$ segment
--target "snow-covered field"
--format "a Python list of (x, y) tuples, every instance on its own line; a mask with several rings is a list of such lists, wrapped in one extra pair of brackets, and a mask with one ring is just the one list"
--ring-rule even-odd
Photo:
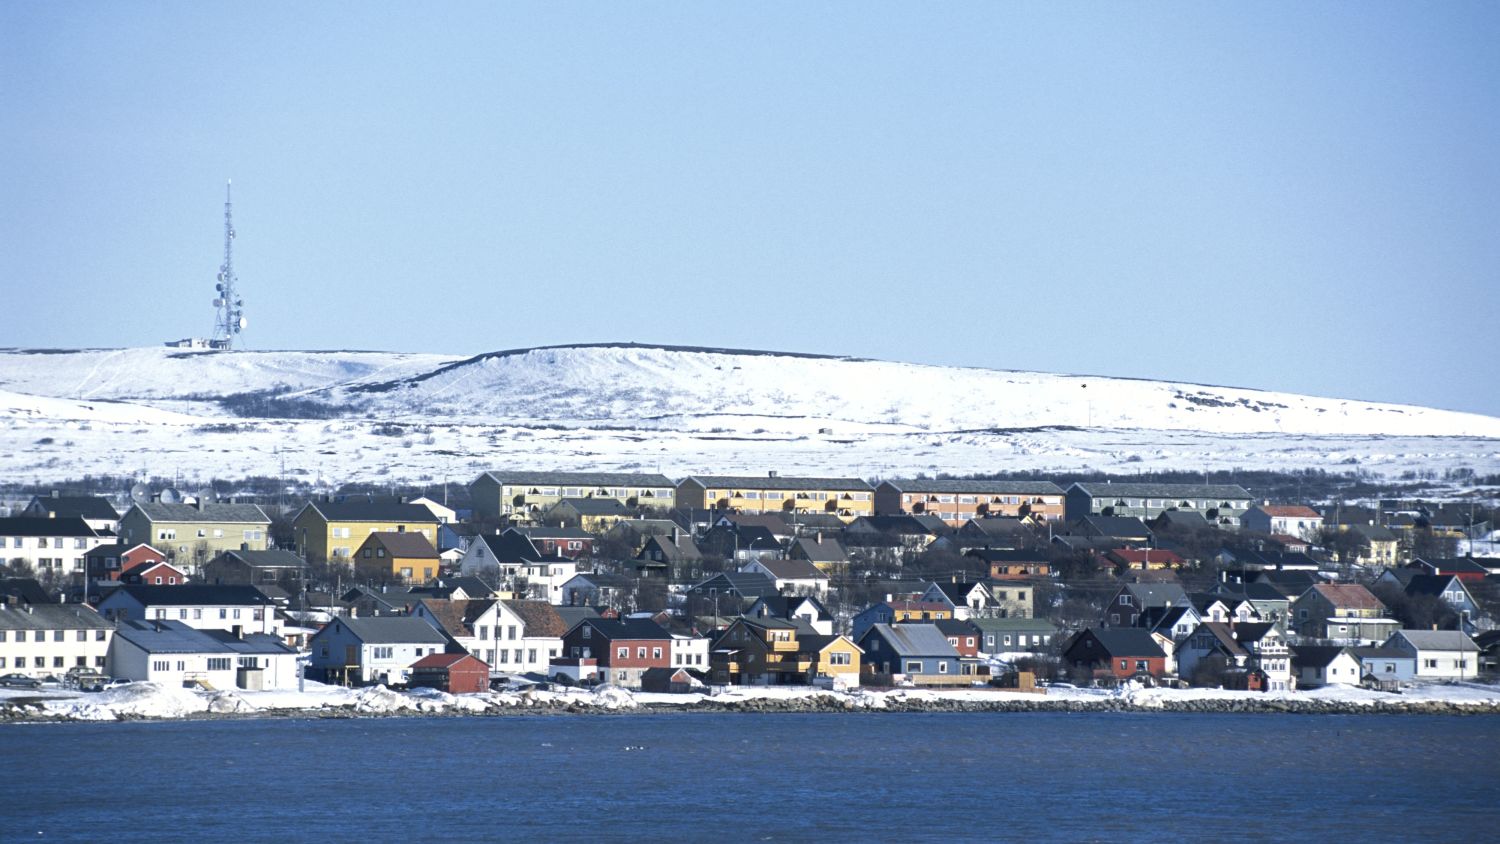
[(198, 691), (139, 682), (96, 693), (55, 690), (30, 691), (0, 690), (0, 704), (25, 704), (33, 718), (108, 721), (136, 718), (173, 719), (206, 715), (240, 716), (335, 713), (358, 715), (453, 715), (507, 712), (576, 710), (625, 712), (639, 708), (693, 707), (706, 701), (723, 706), (758, 701), (816, 701), (827, 707), (855, 710), (880, 710), (949, 703), (986, 704), (1017, 702), (1035, 706), (1065, 708), (1069, 702), (1103, 703), (1139, 710), (1168, 709), (1189, 702), (1247, 703), (1319, 701), (1350, 711), (1393, 705), (1445, 704), (1475, 711), (1500, 711), (1500, 687), (1472, 683), (1417, 685), (1398, 695), (1349, 687), (1328, 687), (1302, 692), (1258, 693), (1208, 689), (1126, 688), (1106, 690), (1053, 687), (1045, 696), (990, 689), (825, 691), (799, 687), (735, 688), (714, 695), (634, 693), (615, 687), (452, 695), (429, 689), (401, 692), (379, 686), (353, 689), (308, 682), (304, 691)]
[[(184, 483), (280, 473), (324, 485), (356, 480), (413, 483), (465, 482), (489, 468), (660, 471), (674, 477), (694, 473), (781, 473), (876, 477), (917, 473), (1067, 470), (1360, 468), (1382, 475), (1467, 468), (1482, 474), (1500, 473), (1500, 418), (1424, 408), (1165, 382), (929, 366), (839, 358), (616, 345), (535, 349), (460, 359), (449, 356), (368, 352), (191, 352), (163, 348), (57, 351), (0, 350), (0, 477), (39, 482), (91, 474), (181, 477)], [(220, 399), (237, 395), (241, 413), (279, 404), (336, 418), (305, 420), (235, 416)]]

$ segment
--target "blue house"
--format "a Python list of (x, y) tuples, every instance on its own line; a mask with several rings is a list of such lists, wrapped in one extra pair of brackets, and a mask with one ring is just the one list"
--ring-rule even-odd
[(963, 682), (964, 669), (957, 651), (949, 642), (946, 636), (933, 624), (910, 623), (893, 625), (878, 623), (871, 626), (856, 643), (865, 651), (864, 665), (870, 673), (893, 676), (900, 675), (914, 683), (945, 682)]

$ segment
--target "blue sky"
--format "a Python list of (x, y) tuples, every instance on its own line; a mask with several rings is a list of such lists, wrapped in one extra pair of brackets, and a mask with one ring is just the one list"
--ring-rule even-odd
[(1500, 413), (1491, 341), (1499, 316), (1500, 6), (1493, 3), (747, 4), (176, 4), (0, 3), (0, 274), (6, 312), (0, 346), (142, 346), (210, 331), (225, 178), (234, 179), (238, 269), (253, 348), (364, 348), (465, 353), (547, 344), (623, 340), (820, 352), (933, 363), (1186, 380)]

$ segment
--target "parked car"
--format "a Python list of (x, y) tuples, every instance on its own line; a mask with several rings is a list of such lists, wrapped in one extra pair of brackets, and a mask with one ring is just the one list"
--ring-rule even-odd
[(89, 668), (75, 668), (69, 670), (63, 682), (64, 688), (74, 688), (88, 692), (95, 692), (102, 691), (111, 678), (106, 675)]
[(41, 680), (18, 673), (10, 673), (0, 677), (0, 686), (14, 688), (25, 688), (36, 689), (41, 687)]

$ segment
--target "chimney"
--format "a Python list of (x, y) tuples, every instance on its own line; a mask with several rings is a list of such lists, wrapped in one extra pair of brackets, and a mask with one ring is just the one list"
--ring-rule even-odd
[(58, 489), (54, 489), (50, 491), (50, 498), (56, 499), (60, 497), (60, 493)]
[(823, 534), (821, 530), (816, 533), (816, 543), (820, 546), (823, 542)]
[(768, 472), (768, 478), (778, 478), (778, 472), (773, 470)]

